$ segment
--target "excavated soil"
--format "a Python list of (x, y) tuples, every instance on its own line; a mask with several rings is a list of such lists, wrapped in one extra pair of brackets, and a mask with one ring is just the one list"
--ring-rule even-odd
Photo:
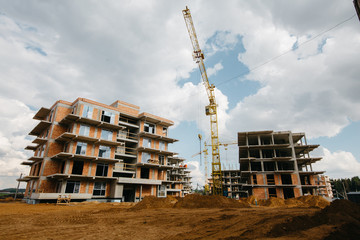
[(290, 234), (295, 234), (295, 233), (317, 228), (324, 225), (331, 226), (334, 230), (327, 236), (323, 239), (360, 239), (360, 207), (359, 205), (346, 200), (335, 200), (332, 204), (326, 207), (319, 212), (313, 215), (298, 216), (288, 220), (284, 223), (279, 224), (274, 226), (270, 232), (269, 232), (268, 236), (275, 237), (286, 236)]
[[(69, 206), (58, 206), (54, 204), (44, 204), (30, 205), (18, 202), (0, 203), (0, 239), (156, 239), (298, 239), (358, 239), (360, 226), (359, 221), (360, 212), (359, 206), (346, 200), (336, 201), (321, 210), (318, 203), (309, 201), (315, 206), (311, 207), (293, 205), (289, 208), (285, 200), (285, 205), (268, 207), (251, 205), (243, 200), (239, 201), (227, 200), (223, 198), (189, 195), (184, 199), (168, 198), (164, 199), (146, 198), (140, 203), (100, 203), (96, 202), (74, 203)], [(269, 206), (278, 202), (282, 204), (281, 200), (273, 199), (268, 201)], [(295, 203), (301, 202), (297, 198)], [(237, 203), (243, 204), (241, 208)]]
[(292, 207), (311, 207), (324, 208), (330, 205), (330, 202), (328, 201), (324, 198), (320, 196), (317, 196), (310, 195), (306, 196), (302, 196), (302, 197), (286, 199), (286, 200), (278, 198), (272, 197), (266, 200), (262, 200), (262, 199), (256, 201), (256, 199), (253, 195), (247, 198), (243, 198), (239, 200), (242, 203), (248, 203), (254, 205), (272, 207), (285, 207), (283, 206)]

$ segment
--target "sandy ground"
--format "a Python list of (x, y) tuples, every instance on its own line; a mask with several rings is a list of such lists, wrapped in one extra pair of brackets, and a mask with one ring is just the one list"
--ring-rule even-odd
[(288, 221), (293, 216), (310, 215), (320, 212), (319, 208), (256, 207), (246, 208), (218, 208), (208, 209), (204, 208), (192, 209), (173, 208), (151, 209), (143, 209), (137, 210), (131, 209), (132, 204), (122, 203), (91, 203), (73, 204), (69, 206), (58, 206), (54, 204), (44, 204), (30, 205), (23, 203), (0, 203), (0, 239), (311, 239), (323, 239), (334, 227), (330, 225), (324, 225), (276, 238), (271, 238), (267, 234), (274, 225)]

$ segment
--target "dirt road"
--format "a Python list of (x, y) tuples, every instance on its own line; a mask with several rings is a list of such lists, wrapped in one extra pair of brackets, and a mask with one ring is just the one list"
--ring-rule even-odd
[[(131, 208), (131, 204), (91, 203), (78, 204), (69, 206), (57, 206), (53, 204), (45, 204), (29, 205), (22, 203), (0, 203), (0, 239), (256, 239), (267, 239), (271, 237), (267, 233), (277, 224), (288, 221), (295, 216), (313, 215), (321, 210), (317, 208), (284, 208), (262, 207), (240, 208), (214, 208), (210, 209), (204, 208), (193, 209), (175, 208), (145, 209), (136, 210)], [(311, 229), (276, 238), (276, 239), (321, 239), (334, 229), (331, 225), (323, 225)]]

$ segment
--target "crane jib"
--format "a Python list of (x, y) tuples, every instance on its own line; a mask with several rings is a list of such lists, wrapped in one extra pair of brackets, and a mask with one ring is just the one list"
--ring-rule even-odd
[(209, 83), (204, 63), (204, 55), (201, 50), (199, 45), (191, 15), (190, 11), (187, 6), (186, 9), (182, 11), (186, 25), (190, 38), (193, 48), (193, 57), (194, 61), (198, 64), (201, 74), (202, 79), (207, 93), (209, 101), (209, 105), (205, 109), (206, 115), (210, 116), (211, 137), (212, 155), (212, 183), (213, 187), (212, 190), (212, 194), (217, 195), (223, 195), (222, 184), (222, 177), (220, 157), (219, 149), (218, 130), (218, 126), (217, 107), (214, 90), (215, 86)]

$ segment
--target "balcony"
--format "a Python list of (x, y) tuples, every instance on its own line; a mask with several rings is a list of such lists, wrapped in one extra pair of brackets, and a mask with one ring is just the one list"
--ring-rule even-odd
[(94, 143), (98, 141), (98, 139), (97, 138), (81, 135), (77, 135), (73, 133), (67, 132), (65, 132), (55, 139), (56, 141), (63, 142), (78, 141)]
[(143, 131), (139, 133), (139, 136), (144, 137), (146, 137), (154, 139), (159, 140), (170, 143), (173, 143), (178, 141), (177, 139), (169, 138), (169, 137), (156, 134), (151, 133)]
[(30, 161), (39, 162), (43, 160), (45, 158), (37, 156), (33, 156), (28, 159)]
[(119, 156), (125, 158), (129, 158), (136, 159), (137, 157), (137, 152), (135, 148), (133, 148), (122, 146), (118, 146), (115, 151), (115, 156)]
[(121, 125), (131, 128), (137, 129), (140, 127), (134, 122), (136, 121), (129, 121), (129, 120), (124, 118), (120, 118), (119, 121), (119, 125)]
[(136, 166), (135, 164), (123, 163), (116, 163), (113, 168), (113, 172), (127, 173), (134, 174), (136, 170)]
[(25, 147), (25, 150), (30, 150), (35, 151), (38, 147), (40, 145), (27, 145), (29, 146)]
[(48, 140), (49, 139), (45, 138), (38, 137), (31, 142), (35, 144), (41, 145), (47, 142)]
[(63, 125), (68, 125), (73, 122), (78, 122), (87, 124), (102, 128), (105, 128), (113, 130), (117, 130), (124, 129), (125, 127), (114, 124), (101, 121), (85, 117), (83, 117), (73, 114), (68, 114), (67, 116), (62, 119), (59, 123)]
[(28, 176), (24, 176), (20, 178), (16, 179), (17, 181), (21, 182), (25, 182), (36, 179), (39, 179), (39, 176), (29, 175)]
[(137, 134), (127, 132), (119, 131), (117, 135), (117, 139), (120, 140), (127, 142), (138, 143), (138, 139)]
[(135, 178), (130, 178), (120, 177), (118, 178), (117, 179), (117, 183), (124, 184), (132, 184), (136, 185), (140, 184), (149, 185), (161, 185), (162, 183), (162, 181), (160, 180), (149, 179)]
[(43, 108), (40, 108), (33, 118), (33, 119), (38, 120), (43, 120), (48, 116), (51, 111), (50, 109), (42, 107)]
[(43, 120), (41, 120), (34, 128), (29, 134), (29, 135), (38, 136), (51, 125), (51, 122)]
[(178, 153), (167, 151), (168, 150), (153, 149), (155, 148), (144, 147), (140, 146), (142, 147), (138, 147), (137, 150), (141, 152), (145, 151), (146, 152), (155, 153), (164, 155), (169, 156), (171, 156)]
[(172, 169), (172, 167), (162, 164), (159, 163), (159, 160), (151, 159), (149, 159), (145, 162), (147, 163), (142, 162), (138, 163), (136, 163), (136, 166), (151, 167), (166, 169)]
[(71, 174), (55, 173), (57, 174), (48, 175), (47, 178), (56, 179), (65, 179), (82, 180), (94, 180), (98, 179), (107, 180), (113, 180), (117, 179), (116, 177), (100, 176), (93, 176), (85, 175)]

